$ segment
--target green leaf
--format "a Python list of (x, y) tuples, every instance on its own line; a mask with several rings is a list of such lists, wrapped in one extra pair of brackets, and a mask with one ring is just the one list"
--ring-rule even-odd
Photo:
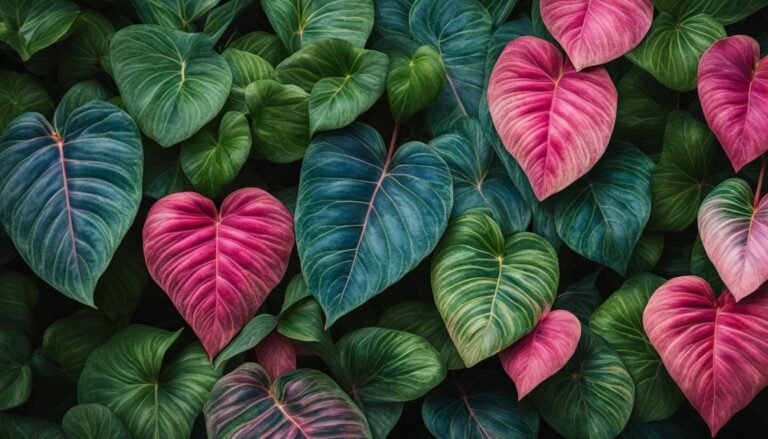
[(186, 31), (191, 30), (191, 24), (202, 16), (207, 12), (218, 4), (220, 0), (131, 0), (142, 22), (148, 24), (160, 25), (173, 30), (181, 30)]
[(228, 0), (226, 3), (211, 10), (206, 19), (203, 30), (206, 34), (210, 35), (213, 41), (218, 41), (235, 18), (246, 10), (250, 5), (254, 3), (254, 0)]
[(145, 195), (157, 199), (163, 198), (169, 194), (191, 190), (192, 186), (182, 168), (180, 159), (179, 148), (163, 148), (150, 139), (144, 138), (143, 141), (145, 160), (144, 167), (144, 176), (143, 185)]
[(563, 368), (538, 386), (530, 395), (534, 404), (545, 421), (559, 433), (570, 438), (609, 438), (618, 435), (623, 429), (631, 415), (635, 392), (633, 380), (618, 354), (603, 340), (585, 327), (575, 354)]
[(665, 246), (660, 259), (654, 270), (654, 272), (666, 278), (670, 278), (680, 276), (684, 276), (690, 274), (692, 249), (695, 236), (689, 233), (670, 233), (665, 235)]
[(699, 61), (704, 52), (716, 41), (727, 36), (724, 27), (710, 16), (702, 14), (690, 16), (680, 20), (675, 19), (671, 14), (663, 13), (655, 18), (650, 30), (640, 45), (626, 55), (631, 61), (650, 73), (660, 82), (671, 89), (679, 91), (687, 91), (695, 89), (697, 85), (697, 74)]
[(94, 296), (96, 307), (117, 323), (125, 326), (129, 321), (137, 307), (146, 287), (149, 282), (149, 275), (145, 264), (142, 245), (141, 235), (135, 227), (130, 230), (115, 254), (109, 266), (98, 282)]
[(651, 271), (658, 263), (663, 252), (664, 244), (664, 237), (663, 233), (650, 231), (646, 229), (643, 233), (638, 241), (633, 253), (629, 261), (626, 272), (627, 277)]
[(391, 36), (410, 37), (409, 13), (415, 0), (374, 0), (374, 6), (375, 18), (374, 25), (378, 34), (382, 36)]
[(93, 101), (108, 101), (112, 96), (110, 90), (96, 80), (89, 80), (74, 85), (63, 96), (58, 105), (54, 114), (54, 126), (59, 127), (64, 127), (69, 116), (76, 110), (86, 104)]
[(690, 273), (706, 280), (711, 286), (716, 295), (718, 295), (724, 290), (725, 286), (718, 273), (714, 265), (709, 258), (705, 250), (700, 236), (698, 234), (691, 250), (690, 265)]
[(31, 356), (31, 352), (27, 336), (19, 330), (11, 329), (0, 329), (0, 410), (6, 410), (23, 404), (30, 396), (32, 388), (32, 373), (28, 363)]
[(310, 93), (309, 104), (310, 133), (342, 128), (352, 123), (359, 116), (373, 105), (384, 91), (388, 62), (387, 56), (380, 52), (358, 48), (348, 42), (334, 38), (322, 40), (307, 46), (282, 62), (276, 69), (276, 78), (279, 83), (297, 85)]
[(546, 240), (532, 233), (522, 232), (511, 235), (506, 239), (495, 221), (483, 210), (469, 212), (459, 217), (450, 224), (433, 256), (432, 269), (432, 287), (436, 305), (465, 364), (469, 367), (499, 352), (519, 339), (533, 329), (542, 313), (554, 303), (559, 277), (556, 252)]
[(373, 439), (386, 439), (399, 420), (402, 413), (404, 404), (397, 402), (383, 402), (364, 398), (360, 398), (355, 401), (362, 413), (366, 416), (372, 435)]
[(386, 309), (378, 321), (377, 326), (408, 332), (424, 337), (438, 352), (446, 369), (463, 369), (465, 366), (445, 327), (442, 319), (436, 307), (432, 303), (409, 301), (395, 305)]
[(531, 213), (525, 201), (510, 178), (505, 169), (494, 153), (477, 119), (467, 117), (458, 120), (455, 125), (455, 131), (430, 140), (429, 146), (434, 148), (448, 165), (453, 178), (454, 202), (451, 217), (453, 219), (473, 208), (484, 208), (489, 209), (505, 235), (526, 230), (531, 220)]
[(768, 0), (742, 0), (738, 1), (720, 0), (653, 0), (654, 5), (662, 12), (666, 12), (676, 17), (688, 17), (697, 14), (708, 14), (724, 25), (735, 23), (768, 5)]
[(565, 243), (579, 255), (611, 268), (621, 274), (625, 273), (629, 260), (647, 222), (651, 210), (650, 189), (650, 177), (655, 164), (642, 152), (630, 145), (616, 142), (610, 145), (605, 155), (589, 173), (567, 188), (553, 197), (555, 223), (558, 234)]
[(309, 94), (300, 87), (293, 85), (284, 85), (272, 80), (262, 80), (251, 83), (245, 91), (245, 100), (252, 119), (252, 132), (255, 150), (269, 160), (278, 163), (287, 163), (299, 160), (303, 157), (310, 142), (309, 125)]
[(652, 208), (648, 226), (654, 230), (669, 231), (683, 231), (696, 220), (699, 208), (705, 196), (719, 183), (729, 175), (728, 161), (714, 135), (705, 123), (700, 122), (687, 112), (675, 112), (670, 115), (664, 138), (664, 148), (659, 162), (651, 178)]
[(405, 402), (421, 397), (445, 378), (446, 370), (441, 361), (438, 352), (423, 337), (407, 332), (382, 328), (362, 328), (346, 334), (337, 343), (341, 373), (340, 380), (343, 386), (356, 400), (365, 399), (388, 402)]
[(218, 114), (228, 97), (232, 82), (232, 75), (225, 59), (213, 50), (210, 39), (204, 34), (193, 34), (169, 30), (155, 25), (133, 25), (122, 29), (115, 34), (110, 45), (111, 63), (115, 81), (127, 108), (145, 134), (166, 148), (190, 137)]
[(139, 133), (134, 122), (125, 112), (106, 102), (92, 101), (71, 113), (65, 125), (54, 127), (39, 113), (28, 113), (16, 119), (0, 138), (0, 218), (21, 256), (36, 274), (71, 299), (92, 306), (95, 287), (133, 221), (141, 200), (142, 152)]
[(248, 113), (245, 93), (248, 86), (252, 83), (260, 80), (273, 79), (274, 75), (274, 69), (271, 64), (259, 56), (249, 52), (232, 48), (227, 48), (222, 55), (229, 65), (233, 78), (232, 86), (228, 100), (225, 108), (229, 110), (234, 110), (243, 113)]
[(79, 7), (70, 1), (62, 0), (1, 0), (0, 5), (0, 40), (11, 46), (20, 56), (23, 61), (28, 61), (33, 54), (57, 42), (65, 36), (79, 14)]
[(292, 279), (287, 288), (285, 302), (278, 318), (277, 330), (281, 334), (291, 339), (306, 342), (319, 342), (325, 339), (322, 310), (316, 300), (310, 294), (303, 276), (299, 274)]
[(43, 336), (42, 349), (47, 358), (59, 366), (66, 375), (75, 382), (77, 382), (88, 357), (93, 350), (107, 342), (119, 329), (117, 325), (101, 312), (91, 309), (81, 309), (68, 317), (56, 321), (47, 328)]
[(272, 66), (276, 66), (291, 54), (289, 53), (277, 35), (260, 31), (256, 31), (244, 35), (230, 43), (228, 47), (249, 52), (258, 56), (268, 61)]
[(33, 353), (29, 364), (32, 371), (34, 384), (31, 397), (27, 404), (31, 413), (44, 413), (48, 416), (60, 419), (68, 409), (77, 404), (77, 383), (72, 381), (63, 371), (43, 354), (42, 348), (38, 348)]
[(5, 329), (17, 329), (23, 331), (28, 337), (32, 335), (35, 324), (33, 309), (37, 303), (39, 294), (37, 285), (33, 280), (22, 274), (7, 270), (0, 270), (0, 328)]
[(5, 438), (23, 438), (46, 439), (64, 439), (61, 428), (56, 424), (35, 418), (15, 415), (4, 413), (0, 413), (0, 437)]
[(59, 82), (66, 86), (96, 77), (96, 75), (104, 70), (103, 66), (109, 64), (109, 42), (115, 32), (114, 27), (110, 21), (102, 15), (94, 11), (86, 10), (80, 14), (72, 27), (74, 33), (57, 47), (56, 55), (58, 59), (57, 74)]
[(62, 420), (62, 424), (64, 435), (67, 439), (131, 439), (131, 436), (124, 424), (120, 421), (118, 417), (105, 406), (98, 404), (81, 404), (72, 408), (67, 412)]
[(251, 135), (248, 121), (244, 115), (235, 111), (225, 113), (216, 130), (217, 121), (212, 122), (181, 144), (181, 162), (182, 168), (197, 191), (208, 197), (212, 198), (218, 195), (223, 187), (231, 182), (237, 175), (249, 157), (251, 146)]
[(49, 117), (53, 114), (54, 105), (43, 85), (34, 77), (30, 75), (17, 73), (12, 71), (2, 70), (0, 73), (0, 132), (4, 131), (11, 121), (25, 112), (35, 112), (42, 113), (45, 117)]
[(428, 119), (435, 135), (444, 133), (457, 118), (464, 115), (477, 116), (485, 82), (485, 63), (486, 53), (491, 37), (492, 19), (484, 6), (475, 0), (415, 0), (410, 13), (410, 25), (414, 40), (421, 44), (429, 44), (441, 55), (447, 74), (446, 79), (447, 83), (438, 99), (428, 110)]
[(199, 342), (191, 343), (173, 358), (164, 358), (168, 350), (180, 334), (142, 325), (132, 325), (115, 335), (105, 344), (95, 350), (88, 359), (78, 384), (78, 398), (81, 403), (99, 403), (113, 411), (127, 427), (135, 439), (154, 438), (187, 438), (207, 396), (220, 374), (210, 363), (206, 354)]
[(602, 304), (592, 316), (589, 325), (592, 331), (603, 338), (619, 355), (635, 383), (635, 398), (631, 421), (640, 423), (663, 419), (672, 415), (683, 402), (683, 395), (664, 367), (659, 356), (650, 342), (643, 327), (643, 313), (650, 297), (666, 280), (653, 274), (642, 274), (628, 280)]
[(662, 149), (664, 133), (667, 125), (667, 116), (676, 108), (679, 94), (665, 87), (656, 81), (654, 77), (640, 68), (635, 66), (622, 78), (617, 87), (619, 98), (617, 113), (616, 126), (614, 134), (616, 138), (632, 143), (648, 154), (655, 154), (660, 153)]
[(317, 41), (327, 38), (336, 38), (349, 42), (352, 46), (360, 48), (364, 47), (373, 27), (374, 17), (374, 8), (372, 0), (262, 0), (261, 4), (272, 26), (284, 44), (291, 52), (295, 52)]
[(441, 56), (427, 44), (418, 48), (412, 53), (405, 51), (397, 51), (390, 54), (390, 63), (386, 81), (389, 104), (396, 121), (401, 121), (408, 118), (417, 112), (431, 104), (441, 93), (444, 85), (446, 73)]
[(539, 435), (539, 416), (527, 401), (519, 402), (511, 380), (497, 371), (471, 370), (459, 376), (453, 375), (442, 385), (427, 396), (422, 407), (422, 417), (426, 426), (435, 437), (443, 439), (482, 438), (501, 438), (534, 439)]
[(506, 21), (516, 4), (518, 0), (480, 0), (480, 3), (482, 3), (491, 15), (494, 27), (501, 26)]
[(245, 325), (238, 335), (216, 356), (214, 363), (214, 367), (219, 369), (230, 359), (241, 353), (245, 352), (253, 348), (275, 328), (277, 321), (275, 317), (269, 314), (260, 314), (255, 317)]
[(596, 286), (596, 280), (600, 273), (600, 269), (573, 283), (564, 289), (557, 297), (553, 308), (569, 311), (576, 316), (583, 324), (587, 325), (592, 314), (600, 305), (602, 300), (600, 292)]

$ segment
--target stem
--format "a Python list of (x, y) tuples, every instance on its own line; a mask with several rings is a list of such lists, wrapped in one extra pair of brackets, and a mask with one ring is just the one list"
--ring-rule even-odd
[(396, 145), (400, 127), (399, 123), (395, 123), (394, 127), (387, 155), (386, 162), (388, 164), (391, 159)]
[(761, 197), (762, 184), (764, 179), (766, 168), (766, 155), (763, 155), (761, 159), (761, 163), (759, 175), (755, 194), (754, 199), (754, 207), (757, 207)]

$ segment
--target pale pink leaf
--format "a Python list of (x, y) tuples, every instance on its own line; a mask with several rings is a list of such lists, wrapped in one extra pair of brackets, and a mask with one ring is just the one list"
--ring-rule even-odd
[(277, 379), (284, 374), (292, 371), (296, 369), (296, 351), (291, 340), (275, 331), (273, 331), (258, 344), (254, 349), (258, 364), (264, 367), (273, 381)]
[(491, 75), (488, 92), (489, 108), (496, 128), (507, 150), (517, 161), (525, 172), (537, 198), (542, 200), (563, 189), (588, 172), (605, 152), (615, 123), (617, 104), (617, 91), (604, 67), (593, 67), (578, 73), (570, 61), (566, 60), (555, 46), (544, 40), (533, 37), (521, 37), (508, 44), (497, 62)]
[(707, 423), (713, 437), (733, 415), (745, 407), (768, 383), (768, 287), (764, 286), (752, 295), (737, 303), (731, 293), (726, 290), (717, 299), (707, 281), (695, 276), (684, 276), (667, 281), (652, 296), (644, 312), (643, 324), (650, 341), (659, 354), (668, 372), (694, 407)]
[(500, 353), (500, 359), (505, 371), (515, 383), (519, 401), (542, 382), (561, 369), (573, 355), (577, 347), (581, 334), (581, 325), (577, 317), (565, 310), (554, 310), (543, 315), (534, 329), (524, 337), (514, 344)]
[(278, 284), (286, 269), (294, 241), (292, 216), (285, 206), (265, 191), (253, 188), (245, 188), (232, 193), (223, 202), (219, 213), (213, 202), (200, 194), (189, 192), (172, 194), (156, 202), (150, 210), (143, 230), (144, 250), (147, 266), (152, 277), (168, 295), (178, 310), (196, 333), (211, 358), (216, 356), (254, 315), (270, 291)]
[(541, 15), (545, 25), (551, 34), (564, 49), (574, 64), (577, 70), (606, 63), (616, 59), (630, 51), (640, 43), (651, 27), (654, 9), (651, 0), (541, 0), (540, 5)]
[(760, 58), (760, 46), (752, 37), (737, 35), (717, 41), (702, 56), (698, 70), (698, 92), (704, 114), (708, 123), (723, 147), (736, 171), (762, 155), (768, 148), (768, 61)]

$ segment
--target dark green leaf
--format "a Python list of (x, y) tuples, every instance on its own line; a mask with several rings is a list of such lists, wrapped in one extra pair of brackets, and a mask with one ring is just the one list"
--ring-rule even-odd
[(53, 102), (45, 89), (41, 83), (31, 75), (21, 74), (3, 69), (0, 73), (0, 132), (4, 131), (11, 121), (25, 112), (35, 112), (42, 113), (46, 118), (52, 115), (54, 107)]
[(662, 233), (645, 230), (639, 240), (629, 261), (626, 272), (627, 277), (651, 271), (657, 264), (662, 254), (664, 246), (664, 236)]
[(94, 78), (97, 74), (105, 70), (104, 65), (109, 66), (109, 42), (115, 31), (114, 27), (110, 21), (102, 15), (94, 11), (86, 10), (79, 15), (73, 26), (73, 34), (60, 45), (56, 52), (58, 59), (58, 79), (61, 84), (68, 86), (86, 80)]
[(245, 95), (246, 104), (252, 119), (251, 127), (254, 145), (254, 149), (269, 160), (278, 163), (287, 163), (302, 159), (310, 142), (309, 125), (309, 94), (300, 87), (293, 85), (284, 85), (272, 80), (262, 80), (251, 83), (246, 90)]
[(229, 65), (233, 78), (232, 87), (225, 109), (239, 111), (244, 114), (248, 112), (245, 93), (247, 87), (252, 83), (256, 81), (270, 79), (274, 79), (274, 69), (271, 64), (259, 56), (249, 52), (233, 48), (227, 48), (222, 55), (226, 60)]
[(255, 317), (245, 325), (238, 335), (217, 355), (214, 362), (214, 366), (218, 369), (230, 359), (239, 354), (247, 351), (253, 348), (271, 332), (275, 327), (277, 322), (274, 316), (267, 314), (260, 314)]
[(176, 30), (189, 31), (193, 22), (201, 17), (207, 12), (218, 4), (220, 0), (131, 0), (142, 22), (146, 24), (151, 24), (160, 25), (170, 29)]
[(276, 66), (290, 55), (278, 36), (270, 33), (260, 31), (256, 31), (244, 35), (231, 43), (228, 47), (235, 49), (246, 51), (259, 56), (269, 62), (272, 66)]
[(64, 436), (68, 439), (131, 439), (131, 436), (124, 424), (120, 421), (118, 417), (105, 406), (98, 404), (82, 404), (71, 408), (65, 415), (62, 421)]
[(2, 0), (0, 4), (0, 40), (14, 48), (23, 61), (28, 61), (33, 54), (57, 42), (65, 36), (79, 14), (79, 7), (70, 1), (62, 0)]
[(13, 329), (0, 329), (0, 410), (6, 410), (21, 405), (29, 398), (32, 388), (32, 373), (28, 363), (31, 356), (31, 352), (27, 336), (19, 330)]
[(36, 284), (33, 280), (22, 274), (7, 270), (0, 270), (0, 328), (7, 329), (18, 329), (31, 336), (35, 325), (34, 320), (33, 309), (37, 303), (38, 299), (38, 288)]

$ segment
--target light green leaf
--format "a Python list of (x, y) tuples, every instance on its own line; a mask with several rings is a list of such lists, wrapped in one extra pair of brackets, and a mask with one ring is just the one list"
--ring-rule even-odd
[(62, 420), (64, 435), (67, 439), (131, 439), (131, 436), (124, 424), (120, 421), (118, 417), (105, 406), (98, 404), (82, 404), (73, 407), (67, 412)]
[(110, 21), (102, 15), (94, 11), (86, 10), (80, 14), (72, 27), (73, 31), (72, 35), (59, 45), (56, 51), (56, 55), (58, 59), (57, 68), (58, 80), (62, 85), (67, 86), (96, 77), (98, 73), (104, 70), (104, 65), (108, 65), (109, 59), (109, 42), (115, 31), (114, 27)]
[(286, 47), (295, 52), (319, 40), (327, 38), (337, 38), (349, 42), (352, 46), (360, 48), (364, 47), (373, 27), (374, 17), (374, 11), (373, 0), (261, 0), (262, 7), (274, 29)]
[(220, 0), (131, 0), (142, 22), (146, 24), (160, 25), (173, 30), (190, 31), (192, 23), (218, 4)]
[(80, 10), (76, 4), (65, 0), (2, 0), (0, 4), (0, 21), (4, 29), (0, 32), (0, 40), (14, 48), (23, 61), (27, 61), (37, 52), (61, 40), (67, 33), (77, 17)]
[(38, 300), (38, 288), (36, 283), (31, 279), (24, 275), (8, 270), (0, 270), (0, 329), (17, 329), (22, 331), (31, 337), (35, 323), (34, 316), (32, 312)]
[(387, 56), (377, 51), (361, 49), (345, 41), (333, 38), (322, 40), (307, 46), (282, 62), (276, 69), (276, 78), (280, 83), (297, 85), (310, 93), (309, 103), (310, 133), (342, 128), (352, 123), (359, 116), (373, 105), (384, 91), (388, 62)]
[(229, 110), (234, 110), (243, 113), (247, 113), (248, 109), (246, 105), (245, 90), (252, 82), (274, 78), (274, 69), (271, 64), (259, 56), (248, 52), (232, 48), (228, 48), (222, 54), (229, 65), (233, 78), (232, 86), (228, 100), (225, 108)]
[(277, 35), (260, 31), (256, 31), (244, 35), (230, 43), (228, 48), (236, 49), (246, 51), (259, 56), (268, 61), (272, 66), (276, 66), (291, 54), (289, 53)]
[(497, 223), (483, 211), (471, 211), (452, 221), (433, 256), (432, 271), (432, 287), (436, 305), (465, 364), (469, 367), (499, 352), (519, 339), (533, 329), (542, 313), (554, 303), (559, 277), (557, 256), (549, 243), (537, 235), (526, 232), (514, 234), (505, 239)]
[(115, 34), (110, 45), (111, 63), (115, 81), (128, 111), (136, 120), (143, 132), (166, 148), (190, 137), (218, 114), (229, 94), (232, 82), (232, 75), (225, 59), (214, 51), (207, 35), (179, 32), (152, 25), (133, 25), (122, 29)]
[(702, 13), (710, 15), (724, 25), (735, 23), (768, 5), (768, 0), (741, 0), (737, 1), (729, 0), (653, 0), (654, 5), (662, 12), (666, 12), (676, 17), (688, 17), (693, 15)]
[(666, 280), (653, 274), (642, 274), (628, 280), (601, 305), (591, 317), (589, 325), (592, 331), (603, 338), (620, 356), (635, 384), (635, 394), (632, 421), (640, 423), (663, 419), (672, 415), (683, 402), (683, 395), (666, 371), (659, 356), (650, 342), (643, 327), (643, 313), (650, 297)]
[(309, 127), (309, 101), (310, 95), (300, 87), (293, 85), (284, 85), (272, 80), (263, 80), (251, 83), (245, 91), (245, 101), (252, 119), (251, 127), (254, 145), (254, 149), (269, 160), (278, 163), (289, 163), (302, 158), (310, 142)]
[(679, 91), (687, 91), (695, 89), (697, 85), (697, 73), (699, 61), (704, 52), (716, 41), (727, 36), (724, 27), (710, 16), (703, 14), (695, 15), (678, 21), (671, 14), (663, 13), (655, 18), (650, 30), (640, 45), (626, 55), (631, 61), (650, 73), (660, 82), (671, 89)]
[(243, 114), (235, 111), (225, 113), (216, 130), (216, 121), (206, 126), (190, 138), (182, 143), (181, 150), (181, 162), (182, 168), (197, 191), (211, 198), (217, 196), (220, 192), (222, 187), (231, 182), (237, 175), (247, 160), (250, 153), (251, 143), (251, 134), (247, 119)]
[(404, 51), (394, 51), (390, 54), (390, 63), (386, 81), (389, 104), (396, 121), (401, 121), (408, 118), (418, 111), (426, 107), (434, 101), (442, 91), (445, 80), (446, 71), (440, 55), (428, 45), (423, 45), (411, 53)]
[(34, 77), (30, 75), (17, 73), (12, 71), (2, 70), (0, 73), (0, 132), (4, 131), (11, 121), (25, 112), (37, 112), (42, 114), (47, 118), (52, 115), (54, 108), (53, 102), (42, 84)]
[(260, 314), (255, 317), (245, 325), (238, 335), (216, 356), (214, 363), (214, 367), (219, 369), (230, 359), (241, 353), (253, 348), (275, 328), (277, 322), (275, 317), (269, 314)]
[(0, 329), (0, 410), (6, 410), (23, 404), (30, 396), (32, 388), (32, 373), (28, 363), (31, 356), (31, 352), (27, 336), (19, 330), (11, 329)]

